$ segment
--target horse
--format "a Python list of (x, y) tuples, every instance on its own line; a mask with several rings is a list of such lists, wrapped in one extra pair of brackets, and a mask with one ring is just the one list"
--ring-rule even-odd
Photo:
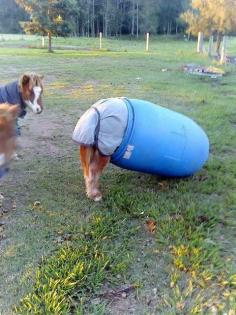
[(8, 165), (11, 158), (15, 151), (16, 147), (16, 134), (15, 130), (16, 120), (19, 114), (19, 109), (18, 105), (12, 105), (5, 103), (4, 104), (0, 104), (0, 178), (6, 173), (8, 169)]
[(110, 161), (112, 155), (119, 146), (122, 141), (126, 127), (128, 118), (128, 112), (124, 101), (120, 98), (109, 98), (111, 99), (101, 100), (97, 102), (81, 116), (74, 130), (72, 138), (75, 142), (79, 144), (80, 160), (84, 175), (87, 197), (95, 201), (100, 201), (102, 198), (102, 194), (99, 188), (99, 178), (103, 171)]
[(18, 105), (20, 109), (18, 117), (23, 118), (26, 114), (26, 107), (30, 108), (35, 114), (40, 114), (43, 110), (42, 98), (43, 90), (43, 76), (35, 73), (25, 73), (20, 76), (19, 80), (14, 81), (4, 86), (0, 86), (0, 104), (7, 103), (13, 105)]
[[(0, 86), (0, 103), (2, 116), (0, 117), (2, 126), (1, 127), (2, 129), (0, 139), (0, 166), (2, 169), (2, 174), (5, 173), (6, 165), (8, 165), (10, 158), (16, 156), (15, 152), (16, 146), (16, 136), (20, 136), (20, 129), (17, 123), (18, 117), (23, 118), (26, 114), (26, 109), (29, 108), (36, 114), (40, 114), (43, 110), (42, 98), (43, 90), (43, 76), (35, 73), (25, 73), (20, 76), (19, 80), (17, 80), (3, 86)], [(11, 113), (15, 113), (12, 117)], [(14, 115), (17, 111), (17, 116)]]

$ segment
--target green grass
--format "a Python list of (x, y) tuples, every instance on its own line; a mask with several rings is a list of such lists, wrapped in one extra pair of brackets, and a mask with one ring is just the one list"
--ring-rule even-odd
[[(195, 43), (179, 41), (172, 39), (154, 38), (149, 54), (144, 51), (143, 41), (113, 40), (106, 41), (108, 50), (101, 51), (93, 50), (96, 46), (96, 39), (71, 39), (57, 39), (60, 44), (81, 45), (82, 51), (56, 50), (52, 55), (41, 49), (11, 48), (0, 48), (0, 57), (2, 74), (0, 83), (8, 82), (27, 70), (42, 72), (45, 76), (45, 112), (43, 117), (63, 125), (55, 130), (48, 141), (59, 148), (59, 155), (51, 156), (49, 151), (37, 156), (37, 146), (44, 146), (43, 138), (38, 138), (34, 149), (20, 161), (12, 165), (12, 171), (9, 178), (1, 189), (10, 204), (14, 201), (18, 207), (7, 214), (5, 231), (6, 239), (2, 244), (0, 264), (0, 311), (5, 315), (11, 314), (13, 307), (17, 314), (116, 314), (116, 304), (101, 296), (101, 292), (115, 290), (124, 284), (134, 284), (138, 289), (127, 297), (136, 314), (213, 314), (215, 309), (220, 314), (233, 314), (236, 307), (236, 284), (235, 273), (236, 261), (235, 218), (236, 204), (235, 191), (236, 185), (235, 146), (236, 142), (235, 127), (235, 106), (236, 96), (235, 79), (236, 69), (232, 66), (225, 66), (226, 76), (216, 80), (188, 75), (181, 70), (185, 63), (195, 63), (218, 66), (215, 62), (195, 53)], [(82, 173), (77, 164), (77, 149), (70, 140), (70, 134), (80, 114), (99, 98), (123, 95), (146, 99), (186, 114), (201, 124), (208, 134), (211, 145), (210, 159), (203, 170), (191, 178), (183, 179), (167, 179), (118, 169), (111, 166), (104, 172), (100, 183), (105, 199), (97, 204), (86, 199)], [(154, 235), (147, 232), (145, 225), (146, 217), (158, 221)], [(236, 40), (230, 39), (230, 52), (236, 52)], [(155, 287), (157, 294), (152, 293)]]

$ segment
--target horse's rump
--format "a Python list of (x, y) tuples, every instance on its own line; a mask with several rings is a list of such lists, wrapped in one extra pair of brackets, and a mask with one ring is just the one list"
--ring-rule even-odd
[(99, 151), (102, 155), (111, 156), (119, 146), (122, 141), (127, 124), (128, 116), (128, 112), (127, 107), (125, 103), (122, 99), (116, 98), (111, 98), (109, 99), (101, 100), (96, 103), (82, 115), (77, 124), (73, 133), (72, 139), (80, 145), (91, 146), (95, 146)]

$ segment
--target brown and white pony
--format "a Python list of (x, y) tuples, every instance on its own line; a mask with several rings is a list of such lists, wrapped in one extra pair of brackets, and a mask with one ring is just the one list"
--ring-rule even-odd
[(18, 105), (20, 108), (19, 117), (24, 117), (26, 113), (26, 107), (30, 108), (34, 113), (39, 114), (43, 111), (42, 98), (43, 88), (43, 84), (42, 82), (43, 76), (35, 73), (24, 73), (18, 80), (5, 85), (6, 86), (0, 86), (0, 103), (8, 103), (12, 105)]
[(29, 108), (36, 114), (40, 114), (43, 110), (42, 98), (43, 88), (43, 76), (35, 73), (24, 73), (18, 80), (0, 87), (0, 166), (2, 169), (9, 163), (10, 157), (15, 157), (16, 141), (16, 135), (19, 135), (19, 130), (17, 124), (17, 117), (23, 118), (26, 114), (26, 109)]
[(27, 107), (29, 107), (34, 113), (39, 114), (43, 111), (42, 95), (43, 93), (43, 84), (42, 79), (43, 81), (43, 76), (35, 73), (25, 73), (20, 77), (19, 81), (20, 91), (22, 94), (22, 98)]
[(13, 105), (13, 106), (6, 103), (2, 104), (0, 104), (0, 178), (7, 172), (8, 164), (15, 151), (16, 147), (16, 130), (15, 132), (16, 124), (16, 120), (18, 116), (19, 112), (19, 108), (17, 105)]

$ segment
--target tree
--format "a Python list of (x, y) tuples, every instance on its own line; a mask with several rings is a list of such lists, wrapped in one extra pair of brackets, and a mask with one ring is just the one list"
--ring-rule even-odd
[(19, 21), (28, 19), (28, 14), (26, 14), (24, 10), (20, 8), (19, 7), (15, 2), (14, 0), (0, 0), (0, 33), (18, 33), (22, 30), (20, 26)]
[(182, 16), (183, 20), (188, 24), (188, 31), (195, 35), (199, 32), (203, 32), (203, 33), (208, 36), (216, 33), (217, 39), (217, 53), (219, 54), (220, 47), (223, 35), (236, 30), (236, 14), (235, 16), (236, 8), (236, 0), (192, 0), (192, 9), (185, 12)]
[(23, 23), (22, 24), (24, 31), (28, 33), (35, 34), (35, 33), (48, 36), (48, 48), (49, 52), (52, 52), (52, 36), (65, 36), (69, 35), (72, 31), (72, 24), (68, 17), (73, 17), (74, 9), (76, 4), (75, 0), (61, 0), (63, 1), (55, 0), (15, 0), (24, 10), (30, 14), (31, 20)]

